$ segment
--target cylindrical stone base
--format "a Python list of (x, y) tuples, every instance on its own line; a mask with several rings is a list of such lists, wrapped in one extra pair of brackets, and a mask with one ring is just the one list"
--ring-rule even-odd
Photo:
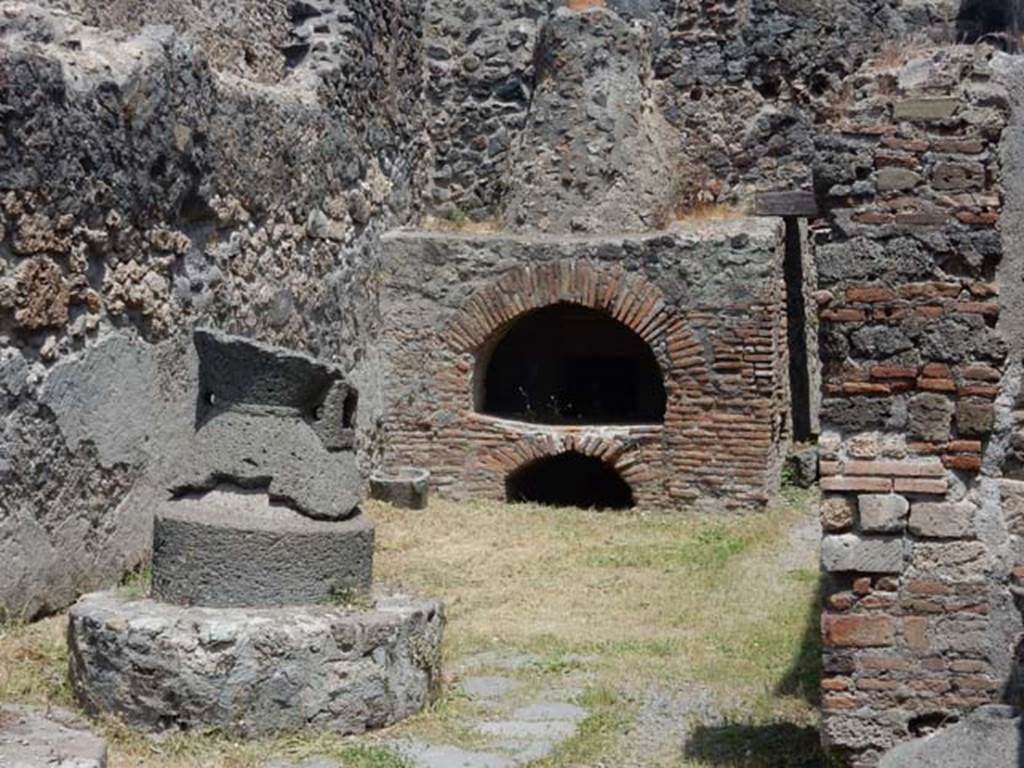
[(443, 610), (439, 601), (378, 592), (367, 610), (317, 606), (262, 609), (179, 608), (148, 599), (132, 600), (107, 591), (84, 596), (70, 611), (68, 633), (70, 674), (76, 696), (88, 712), (113, 714), (132, 726), (147, 730), (215, 728), (243, 736), (312, 727), (344, 733), (356, 733), (394, 723), (423, 709), (437, 690), (440, 678), (440, 647), (444, 622)]
[(402, 509), (421, 510), (426, 508), (428, 499), (430, 474), (427, 470), (411, 467), (404, 467), (393, 470), (378, 470), (370, 476), (370, 493), (372, 498), (385, 502)]
[(328, 603), (370, 589), (375, 526), (363, 513), (344, 521), (311, 520), (286, 507), (271, 505), (265, 494), (213, 491), (202, 497), (177, 500), (161, 506), (154, 520), (153, 595), (165, 602), (180, 605), (224, 607), (263, 607)]

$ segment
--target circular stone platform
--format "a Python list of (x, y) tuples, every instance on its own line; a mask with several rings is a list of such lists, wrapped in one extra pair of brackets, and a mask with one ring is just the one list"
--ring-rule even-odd
[(183, 608), (106, 592), (84, 596), (70, 611), (68, 633), (71, 681), (78, 699), (89, 712), (114, 714), (132, 726), (148, 730), (214, 728), (244, 736), (310, 727), (352, 734), (392, 724), (423, 709), (439, 686), (443, 608), (438, 601), (376, 591), (367, 609), (323, 606), (252, 609)]
[(188, 497), (166, 503), (157, 510), (154, 523), (153, 580), (154, 596), (167, 603), (186, 606), (251, 607), (322, 604), (354, 592), (370, 589), (375, 528), (371, 520), (361, 513), (345, 521), (312, 520), (287, 507), (272, 504), (266, 493), (234, 489), (211, 491), (202, 496)]

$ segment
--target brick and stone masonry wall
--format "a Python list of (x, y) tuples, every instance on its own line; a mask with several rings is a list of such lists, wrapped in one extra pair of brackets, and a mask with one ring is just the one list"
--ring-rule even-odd
[(828, 587), (821, 623), (825, 651), (822, 687), (823, 737), (828, 747), (857, 767), (873, 765), (883, 750), (942, 721), (1003, 696), (1012, 673), (1012, 650), (1022, 626), (1008, 587), (1020, 554), (1018, 541), (1007, 530), (993, 479), (1001, 473), (1001, 423), (1016, 338), (1006, 332), (1000, 313), (1018, 311), (1004, 296), (1004, 261), (1013, 258), (1005, 224), (1009, 169), (1003, 166), (1008, 144), (1013, 144), (1010, 59), (987, 49), (945, 48), (869, 62), (844, 85), (847, 107), (818, 142), (817, 182), (826, 199), (827, 216), (816, 227), (823, 376), (821, 459), (823, 565)]
[[(648, 24), (653, 29), (655, 84), (660, 109), (676, 131), (679, 151), (688, 161), (682, 203), (732, 200), (756, 190), (810, 187), (810, 167), (817, 125), (831, 112), (841, 82), (873, 52), (884, 46), (903, 46), (910, 36), (950, 36), (957, 6), (953, 0), (895, 3), (884, 0), (815, 0), (799, 3), (750, 0), (605, 0), (607, 6), (627, 19)], [(482, 218), (493, 215), (504, 193), (512, 152), (530, 108), (534, 79), (534, 49), (543, 20), (565, 0), (496, 0), (485, 7), (470, 0), (431, 0), (425, 19), (426, 84), (432, 152), (428, 207), (440, 215), (462, 213)]]
[[(700, 503), (716, 510), (761, 507), (773, 493), (789, 439), (785, 296), (782, 283), (782, 233), (779, 221), (741, 220), (632, 237), (545, 237), (397, 232), (386, 237), (382, 271), (381, 387), (385, 397), (385, 462), (427, 467), (439, 492), (454, 497), (504, 498), (506, 475), (532, 460), (572, 450), (604, 459), (632, 486), (636, 503), (648, 508), (683, 509)], [(630, 426), (547, 426), (477, 414), (474, 407), (474, 376), (487, 341), (530, 310), (564, 301), (599, 309), (633, 330), (650, 345), (661, 370), (668, 400), (664, 424)]]

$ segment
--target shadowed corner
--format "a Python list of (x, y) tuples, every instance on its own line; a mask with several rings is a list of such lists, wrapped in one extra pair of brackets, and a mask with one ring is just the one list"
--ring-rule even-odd
[[(694, 728), (685, 746), (684, 757), (702, 765), (742, 768), (816, 768), (829, 764), (822, 749), (818, 726), (781, 721), (759, 723), (755, 722), (727, 721), (715, 724), (702, 724)], [(822, 649), (819, 618), (826, 590), (826, 579), (820, 575), (814, 595), (808, 606), (800, 646), (789, 667), (771, 692), (776, 696), (798, 698), (817, 708), (820, 703), (820, 684), (822, 676)]]

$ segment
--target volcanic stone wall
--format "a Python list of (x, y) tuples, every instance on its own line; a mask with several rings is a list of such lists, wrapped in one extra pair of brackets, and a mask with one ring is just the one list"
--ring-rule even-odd
[[(74, 6), (108, 29), (87, 28), (62, 11), (21, 3), (0, 3), (0, 554), (0, 612), (24, 618), (62, 607), (84, 591), (115, 578), (148, 555), (151, 504), (190, 428), (196, 364), (189, 340), (192, 325), (205, 324), (333, 357), (359, 381), (370, 357), (366, 342), (376, 320), (369, 251), (379, 232), (416, 214), (410, 187), (421, 151), (421, 10), (414, 0), (367, 0), (348, 4), (237, 3), (200, 14), (192, 5), (165, 3), (81, 3)], [(374, 406), (370, 389), (359, 412), (361, 440), (373, 442)], [(115, 30), (140, 20), (175, 23), (134, 33)]]
[[(571, 451), (601, 458), (627, 480), (640, 507), (677, 510), (697, 506), (717, 511), (757, 508), (774, 494), (789, 437), (785, 297), (782, 275), (782, 225), (776, 220), (740, 220), (682, 225), (653, 235), (580, 237), (454, 234), (404, 231), (388, 235), (383, 244), (381, 303), (381, 388), (384, 399), (384, 460), (393, 465), (409, 464), (429, 468), (440, 493), (459, 498), (504, 498), (506, 475), (534, 460)], [(561, 301), (601, 310), (632, 330), (649, 345), (659, 365), (668, 400), (664, 424), (552, 426), (479, 414), (474, 399), (489, 344), (523, 315)]]
[[(813, 0), (804, 3), (773, 0), (607, 0), (608, 6), (627, 19), (651, 25), (654, 39), (654, 87), (661, 110), (677, 133), (678, 149), (686, 168), (679, 207), (745, 197), (755, 190), (812, 187), (811, 169), (817, 125), (831, 116), (843, 82), (866, 58), (881, 48), (902, 49), (911, 40), (952, 37), (957, 3), (951, 0), (899, 3), (882, 0)], [(534, 50), (543, 20), (561, 0), (495, 0), (484, 5), (466, 0), (432, 0), (426, 15), (425, 38), (429, 129), (433, 154), (429, 206), (443, 216), (489, 218), (503, 201), (512, 149), (527, 119), (534, 85)]]
[(1005, 493), (1001, 504), (998, 476), (1003, 473), (1013, 394), (1019, 387), (1019, 216), (1020, 69), (1013, 59), (988, 49), (960, 48), (929, 50), (871, 61), (845, 84), (851, 99), (828, 133), (819, 137), (816, 179), (827, 193), (827, 216), (816, 231), (824, 388), (821, 441), (823, 568), (829, 579), (822, 623), (825, 652), (822, 704), (826, 745), (856, 766), (873, 765), (885, 748), (1007, 693), (1021, 621), (1009, 588), (1023, 553)]

